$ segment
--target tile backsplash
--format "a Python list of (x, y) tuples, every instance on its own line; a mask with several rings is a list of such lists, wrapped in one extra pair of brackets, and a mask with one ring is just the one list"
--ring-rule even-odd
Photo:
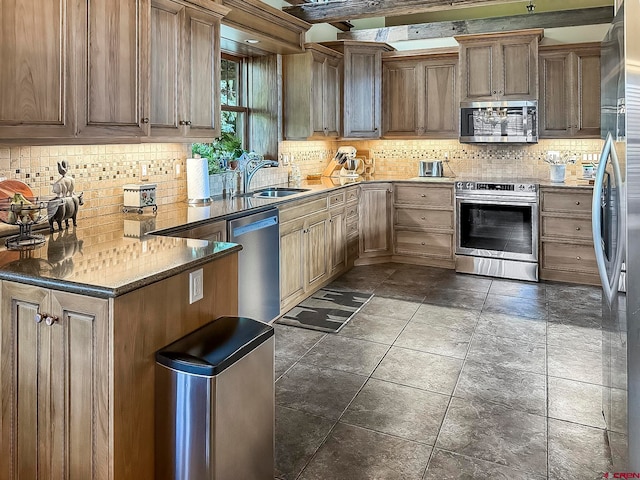
[(318, 173), (322, 171), (339, 146), (351, 145), (360, 150), (368, 150), (375, 163), (375, 173), (397, 179), (415, 177), (418, 173), (418, 161), (423, 160), (443, 160), (448, 157), (450, 161), (444, 167), (445, 175), (450, 176), (473, 177), (479, 179), (500, 179), (527, 178), (545, 180), (549, 179), (549, 165), (544, 161), (547, 151), (555, 150), (576, 157), (578, 163), (567, 165), (566, 178), (570, 180), (581, 177), (581, 167), (583, 156), (597, 160), (603, 141), (596, 139), (574, 139), (541, 140), (538, 144), (526, 145), (482, 145), (462, 144), (453, 138), (452, 140), (381, 140), (330, 142), (294, 142), (288, 141), (280, 143), (280, 154), (293, 155), (303, 174)]
[[(157, 184), (157, 203), (161, 205), (186, 201), (186, 159), (190, 152), (190, 144), (138, 144), (132, 145), (45, 146), (0, 147), (0, 176), (21, 180), (28, 184), (37, 196), (52, 197), (51, 184), (59, 178), (57, 163), (65, 159), (70, 166), (69, 174), (75, 179), (75, 192), (84, 192), (84, 204), (79, 213), (80, 218), (89, 216), (116, 213), (123, 208), (123, 184), (140, 182), (141, 164), (147, 165), (148, 182)], [(554, 150), (577, 157), (578, 163), (567, 166), (567, 180), (581, 177), (582, 156), (592, 156), (596, 161), (602, 145), (602, 140), (543, 140), (533, 145), (476, 145), (462, 144), (453, 140), (389, 140), (281, 142), (279, 146), (280, 160), (285, 156), (299, 166), (303, 177), (322, 172), (340, 145), (352, 145), (361, 150), (368, 150), (375, 163), (375, 172), (388, 178), (408, 178), (417, 176), (418, 161), (450, 158), (445, 167), (445, 174), (483, 179), (492, 178), (528, 178), (545, 180), (549, 178), (549, 166), (543, 161), (547, 151)], [(252, 189), (286, 182), (290, 166), (281, 163), (280, 167), (260, 170), (252, 182)], [(213, 181), (211, 195), (221, 194), (222, 183)]]
[[(123, 204), (123, 184), (140, 183), (141, 164), (147, 165), (148, 180), (143, 183), (157, 183), (156, 202), (160, 205), (186, 200), (186, 184), (185, 161), (190, 152), (190, 144), (138, 144), (134, 145), (46, 146), (25, 146), (4, 148), (0, 147), (0, 176), (21, 180), (30, 186), (35, 196), (52, 197), (51, 184), (60, 177), (56, 163), (65, 159), (70, 166), (68, 174), (75, 179), (75, 192), (84, 192), (84, 204), (79, 213), (80, 218), (95, 215), (109, 214), (121, 211)], [(180, 174), (176, 174), (176, 165), (179, 165)]]

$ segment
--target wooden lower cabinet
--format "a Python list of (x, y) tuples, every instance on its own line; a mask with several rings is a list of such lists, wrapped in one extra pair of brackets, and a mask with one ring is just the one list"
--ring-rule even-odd
[(155, 352), (161, 348), (220, 316), (237, 315), (237, 254), (233, 253), (201, 266), (206, 293), (202, 300), (189, 304), (189, 270), (111, 299), (96, 298), (6, 281), (1, 282), (0, 319), (0, 443), (2, 451), (0, 480), (40, 480), (59, 479), (82, 480), (124, 480), (153, 479), (155, 438), (154, 432), (155, 376)]
[(359, 212), (359, 261), (368, 258), (390, 256), (392, 252), (391, 223), (392, 189), (392, 183), (373, 183), (361, 185)]
[(326, 210), (280, 225), (280, 258), (281, 306), (284, 310), (286, 305), (294, 304), (308, 292), (312, 291), (327, 280), (330, 276), (329, 245), (331, 234), (329, 227), (330, 213)]
[(540, 193), (540, 279), (598, 285), (600, 284), (591, 232), (591, 206), (592, 190), (584, 188), (554, 187), (542, 187)]
[(109, 479), (109, 360), (109, 333), (108, 300), (92, 298), (10, 282), (2, 282), (2, 318), (0, 328), (2, 341), (0, 353), (2, 389), (0, 393), (2, 412), (0, 433), (3, 447), (3, 459), (0, 479), (52, 479), (57, 478), (82, 479)]
[(422, 264), (450, 268), (454, 267), (454, 200), (453, 187), (448, 185), (421, 185), (397, 184), (394, 191), (394, 215), (393, 219), (394, 239), (394, 259), (418, 262)]

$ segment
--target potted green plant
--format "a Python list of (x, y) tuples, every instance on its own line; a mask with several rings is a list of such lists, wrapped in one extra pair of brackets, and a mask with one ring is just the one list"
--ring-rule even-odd
[(237, 159), (245, 152), (242, 147), (242, 141), (231, 132), (222, 132), (220, 136), (211, 143), (196, 143), (192, 145), (192, 154), (197, 154), (208, 159), (209, 167), (209, 175), (223, 172), (227, 163), (231, 169), (235, 169), (237, 165)]

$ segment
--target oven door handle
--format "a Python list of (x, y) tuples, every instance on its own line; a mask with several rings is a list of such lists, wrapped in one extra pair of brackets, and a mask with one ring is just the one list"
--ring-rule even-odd
[(538, 204), (537, 197), (536, 199), (520, 197), (509, 197), (499, 200), (487, 198), (486, 196), (457, 196), (456, 199), (459, 203), (483, 204), (492, 205), (519, 206), (529, 206)]
[[(611, 133), (608, 133), (600, 158), (594, 182), (592, 204), (592, 232), (596, 261), (604, 295), (610, 306), (617, 291), (624, 258), (625, 244), (625, 215), (622, 209), (624, 194), (620, 166)], [(619, 191), (617, 208), (618, 212), (617, 246), (613, 262), (612, 276), (609, 278), (604, 257), (603, 239), (601, 231), (602, 220), (601, 198), (606, 167), (609, 159), (613, 168), (614, 180)]]

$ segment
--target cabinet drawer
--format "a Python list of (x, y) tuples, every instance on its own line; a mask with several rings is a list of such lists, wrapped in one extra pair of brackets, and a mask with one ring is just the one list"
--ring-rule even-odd
[(550, 242), (542, 242), (542, 266), (546, 269), (574, 271), (597, 274), (597, 267), (593, 245), (583, 245), (569, 244)]
[(407, 208), (395, 208), (395, 225), (399, 226), (424, 228), (453, 229), (453, 212), (449, 211), (427, 210), (423, 209)]
[(541, 206), (543, 212), (565, 212), (591, 215), (592, 191), (581, 191), (571, 190), (566, 192), (549, 191), (551, 192), (542, 191)]
[(329, 195), (328, 200), (328, 204), (329, 208), (332, 208), (338, 206), (342, 206), (345, 202), (345, 192), (343, 191), (338, 193)]
[(347, 219), (346, 230), (346, 234), (348, 238), (350, 238), (354, 236), (357, 236), (359, 232), (359, 226), (358, 219), (356, 218), (354, 219), (350, 219), (352, 220)]
[(550, 236), (557, 236), (583, 240), (592, 240), (592, 234), (591, 223), (590, 219), (565, 217), (542, 217), (542, 225), (541, 232), (543, 237)]
[(359, 188), (355, 187), (356, 188), (349, 188), (346, 193), (346, 202), (357, 201), (359, 197)]
[(321, 196), (313, 199), (302, 200), (283, 205), (278, 207), (279, 211), (280, 222), (281, 224), (295, 219), (327, 210), (327, 196)]
[(346, 209), (346, 216), (349, 220), (349, 218), (358, 217), (358, 212), (359, 212), (357, 203), (353, 203), (351, 204), (347, 204)]
[(396, 254), (400, 254), (422, 256), (434, 256), (448, 258), (452, 258), (453, 252), (453, 234), (447, 234), (407, 231), (395, 231), (395, 238), (394, 249)]
[(435, 207), (453, 207), (453, 187), (451, 186), (397, 185), (395, 189), (395, 203)]

